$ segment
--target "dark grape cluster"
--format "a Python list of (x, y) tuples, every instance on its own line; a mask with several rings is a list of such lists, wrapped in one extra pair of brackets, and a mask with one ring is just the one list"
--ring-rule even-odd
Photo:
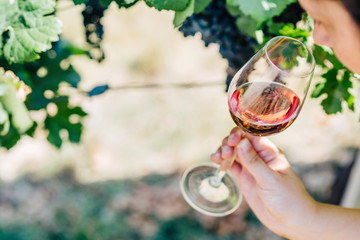
[(198, 14), (194, 14), (186, 19), (179, 29), (186, 36), (192, 36), (199, 32), (201, 33), (201, 37), (207, 47), (211, 43), (215, 43), (219, 44), (219, 51), (223, 58), (227, 59), (229, 65), (228, 72), (228, 76), (226, 82), (228, 87), (228, 85), (236, 71), (242, 67), (251, 57), (254, 53), (254, 48), (257, 44), (256, 40), (246, 35), (246, 34), (239, 30), (235, 23), (236, 18), (229, 14), (226, 8), (226, 4), (225, 0), (213, 0), (205, 10)]
[(100, 19), (104, 16), (104, 11), (108, 8), (102, 5), (101, 5), (100, 1), (96, 0), (88, 0), (85, 4), (85, 8), (82, 12), (83, 18), (83, 23), (85, 28), (86, 40), (90, 45), (92, 47), (89, 51), (89, 57), (96, 60), (100, 63), (104, 58), (104, 52), (101, 47), (101, 41), (103, 37), (103, 26)]
[[(242, 32), (236, 25), (236, 18), (230, 14), (226, 8), (226, 0), (213, 0), (205, 10), (198, 14), (194, 14), (187, 18), (179, 29), (183, 33), (185, 37), (190, 36), (194, 36), (197, 32), (201, 33), (201, 37), (207, 47), (211, 43), (215, 43), (219, 44), (219, 51), (223, 58), (227, 59), (229, 66), (227, 71), (228, 75), (226, 81), (227, 88), (237, 70), (241, 68), (251, 57), (254, 53), (254, 49), (258, 44), (256, 40)], [(301, 19), (303, 11), (297, 2), (288, 6), (281, 15), (273, 18), (273, 22), (282, 22), (295, 24)], [(264, 23), (263, 28), (265, 36), (267, 35), (267, 25)]]

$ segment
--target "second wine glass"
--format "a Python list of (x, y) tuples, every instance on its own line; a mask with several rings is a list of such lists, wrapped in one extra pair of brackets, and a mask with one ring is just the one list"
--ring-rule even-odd
[[(291, 125), (298, 115), (302, 107), (310, 85), (315, 65), (314, 57), (308, 47), (298, 40), (290, 37), (280, 36), (271, 39), (236, 73), (231, 82), (228, 91), (228, 104), (231, 116), (235, 123), (245, 132), (259, 136), (265, 136), (281, 132)], [(207, 215), (216, 216), (225, 216), (236, 210), (240, 204), (242, 197), (235, 180), (230, 174), (229, 170), (235, 158), (235, 152), (232, 159), (225, 159), (219, 167), (211, 164), (201, 164), (184, 171), (180, 184), (182, 193), (186, 201), (195, 209)]]

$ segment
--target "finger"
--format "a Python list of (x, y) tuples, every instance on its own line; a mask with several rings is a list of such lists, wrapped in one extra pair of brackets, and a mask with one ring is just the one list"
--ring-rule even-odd
[(242, 137), (242, 133), (238, 127), (236, 127), (232, 129), (228, 137), (224, 138), (223, 143), (222, 141), (221, 154), (222, 158), (225, 159), (233, 158), (234, 151), (234, 147), (239, 143)]
[[(226, 149), (226, 148), (222, 151), (222, 148), (227, 145), (228, 137), (225, 137), (222, 141), (221, 146), (218, 148), (216, 152), (212, 153), (210, 156), (210, 160), (218, 164), (220, 164), (222, 160), (228, 158), (229, 150), (229, 149)], [(225, 152), (224, 158), (223, 156), (222, 156), (222, 152)], [(232, 150), (230, 150), (230, 151), (234, 151)]]
[(228, 138), (227, 144), (230, 146), (236, 146), (240, 141), (243, 135), (242, 131), (237, 127), (236, 127), (232, 129)]
[(229, 159), (233, 157), (234, 151), (234, 147), (231, 147), (227, 145), (225, 145), (221, 147), (221, 155), (222, 159)]
[(258, 191), (256, 185), (257, 184), (255, 179), (247, 169), (242, 167), (238, 162), (235, 162), (232, 166), (231, 171), (233, 176), (237, 182), (240, 190), (244, 197), (247, 198), (252, 199), (251, 202), (254, 202), (257, 197), (251, 197), (258, 193), (255, 193)]
[(214, 162), (219, 164), (223, 160), (232, 158), (234, 153), (234, 146), (236, 146), (239, 142), (241, 138), (242, 134), (242, 133), (238, 127), (236, 127), (231, 130), (230, 135), (224, 138), (220, 147), (216, 152), (210, 155), (210, 160)]
[(274, 170), (284, 170), (288, 169), (290, 165), (284, 155), (275, 144), (268, 139), (264, 137), (259, 137), (249, 136), (248, 138), (250, 141), (254, 149), (262, 160), (266, 163)]
[(212, 153), (210, 156), (210, 160), (215, 163), (220, 164), (222, 160), (221, 154), (221, 150), (219, 147), (216, 152)]
[(235, 162), (232, 167), (231, 170), (233, 176), (236, 180), (238, 184), (240, 191), (245, 195), (246, 195), (253, 190), (256, 190), (256, 182), (254, 178), (249, 172), (247, 169), (242, 167), (239, 163)]
[(277, 177), (276, 173), (261, 159), (255, 150), (250, 142), (247, 138), (243, 138), (238, 145), (236, 149), (237, 150), (238, 160), (242, 167), (246, 169), (254, 178), (260, 186), (267, 186), (273, 179)]
[(227, 145), (228, 140), (228, 136), (226, 137), (222, 140), (221, 146), (226, 145)]

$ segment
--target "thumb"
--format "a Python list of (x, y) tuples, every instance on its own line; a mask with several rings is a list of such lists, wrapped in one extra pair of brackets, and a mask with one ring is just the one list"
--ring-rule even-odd
[(242, 166), (244, 168), (249, 172), (260, 186), (265, 186), (270, 183), (272, 178), (273, 180), (277, 175), (264, 161), (258, 154), (253, 147), (247, 138), (243, 138), (237, 146), (236, 149), (238, 158), (237, 160)]

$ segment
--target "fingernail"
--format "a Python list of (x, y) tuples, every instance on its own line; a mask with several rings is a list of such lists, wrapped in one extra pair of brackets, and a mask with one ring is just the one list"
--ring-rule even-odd
[(249, 140), (246, 138), (245, 138), (241, 140), (238, 146), (238, 147), (241, 151), (246, 152), (250, 149), (251, 146)]
[(229, 146), (222, 146), (221, 151), (223, 155), (227, 155), (226, 156), (231, 154), (231, 150)]
[(229, 143), (233, 142), (235, 140), (235, 136), (236, 135), (233, 134), (229, 135), (228, 140)]

